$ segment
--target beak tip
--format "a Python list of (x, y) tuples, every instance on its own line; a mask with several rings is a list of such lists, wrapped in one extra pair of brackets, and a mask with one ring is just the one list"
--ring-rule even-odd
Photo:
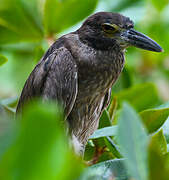
[(164, 52), (164, 49), (161, 48), (160, 52)]
[(159, 49), (155, 52), (164, 52), (163, 47), (162, 49), (159, 45)]
[(157, 43), (153, 41), (154, 42), (153, 46), (149, 46), (151, 47), (151, 49), (147, 48), (146, 50), (148, 50), (156, 52), (164, 52), (163, 48), (158, 44)]

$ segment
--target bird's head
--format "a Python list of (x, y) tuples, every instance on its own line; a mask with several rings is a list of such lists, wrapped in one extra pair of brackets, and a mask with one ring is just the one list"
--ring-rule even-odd
[(116, 45), (123, 50), (124, 49), (130, 46), (134, 46), (140, 48), (151, 51), (160, 52), (162, 51), (162, 48), (154, 41), (145, 35), (135, 30), (134, 29), (134, 23), (129, 18), (117, 13), (105, 12), (100, 12), (91, 16), (86, 20), (78, 31), (79, 34), (82, 41), (83, 41), (89, 45), (97, 49), (105, 50), (110, 47), (112, 47)]

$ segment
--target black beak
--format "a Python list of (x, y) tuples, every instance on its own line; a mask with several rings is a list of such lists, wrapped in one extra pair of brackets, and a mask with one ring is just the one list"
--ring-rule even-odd
[(134, 30), (135, 29), (132, 29), (125, 31), (122, 33), (122, 37), (129, 45), (137, 47), (143, 49), (151, 51), (160, 52), (164, 51), (163, 50), (157, 43), (150, 38), (143, 34)]

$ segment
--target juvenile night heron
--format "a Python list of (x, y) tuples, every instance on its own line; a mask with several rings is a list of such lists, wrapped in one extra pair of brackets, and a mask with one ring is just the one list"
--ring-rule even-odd
[(161, 52), (162, 48), (153, 40), (141, 33), (134, 30), (134, 24), (129, 18), (117, 13), (105, 12), (99, 12), (89, 17), (77, 31), (65, 35), (58, 39), (48, 50), (36, 66), (25, 83), (17, 108), (17, 112), (21, 112), (23, 105), (28, 101), (35, 97), (40, 97), (46, 100), (50, 99), (58, 101), (63, 105), (65, 113), (65, 118), (68, 123), (69, 131), (72, 138), (73, 144), (76, 152), (83, 153), (88, 137), (97, 129), (100, 117), (103, 111), (107, 106), (109, 104), (111, 92), (111, 88), (117, 79), (123, 68), (125, 59), (124, 57), (125, 49), (130, 46), (134, 46), (143, 49), (157, 52)]

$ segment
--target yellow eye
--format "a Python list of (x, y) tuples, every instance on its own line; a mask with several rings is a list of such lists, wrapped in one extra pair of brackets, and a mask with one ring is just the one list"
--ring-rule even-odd
[(118, 26), (114, 24), (104, 23), (103, 25), (102, 23), (102, 28), (104, 32), (109, 33), (114, 33), (118, 30)]

